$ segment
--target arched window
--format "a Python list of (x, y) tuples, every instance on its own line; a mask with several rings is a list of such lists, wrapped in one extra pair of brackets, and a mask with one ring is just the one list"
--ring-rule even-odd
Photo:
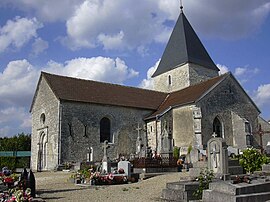
[(45, 123), (45, 118), (46, 120), (45, 115), (43, 112), (40, 117), (40, 123), (43, 124)]
[(249, 122), (247, 120), (245, 123), (245, 127), (246, 139), (246, 143), (247, 147), (251, 147), (253, 144), (253, 137), (251, 133), (251, 126)]
[(172, 79), (170, 74), (168, 77), (168, 85), (171, 86), (172, 84)]
[(109, 142), (111, 142), (111, 124), (109, 119), (105, 117), (101, 119), (100, 124), (100, 142), (104, 142), (106, 140)]
[(219, 119), (217, 117), (214, 119), (213, 126), (213, 132), (215, 132), (217, 136), (218, 137), (222, 137), (222, 125)]

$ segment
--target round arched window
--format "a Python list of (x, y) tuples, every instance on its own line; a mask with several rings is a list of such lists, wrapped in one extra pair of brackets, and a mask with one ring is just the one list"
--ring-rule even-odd
[(40, 117), (40, 123), (45, 124), (45, 114), (43, 112)]

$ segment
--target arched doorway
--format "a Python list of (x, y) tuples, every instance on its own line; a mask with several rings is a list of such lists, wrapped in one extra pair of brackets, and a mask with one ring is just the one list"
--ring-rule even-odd
[(108, 142), (112, 142), (111, 133), (111, 124), (110, 120), (106, 117), (105, 117), (101, 119), (100, 124), (100, 142), (102, 142), (103, 143), (106, 139)]
[(46, 170), (47, 164), (47, 136), (43, 131), (40, 135), (40, 140), (38, 144), (39, 144), (38, 153), (38, 171)]
[(213, 133), (215, 133), (217, 137), (222, 137), (223, 139), (223, 129), (221, 121), (217, 118), (219, 117), (216, 117), (213, 122)]

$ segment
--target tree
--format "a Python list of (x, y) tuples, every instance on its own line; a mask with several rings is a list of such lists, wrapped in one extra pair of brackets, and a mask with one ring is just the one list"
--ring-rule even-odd
[(31, 136), (32, 135), (28, 134), (21, 133), (17, 135), (12, 137), (8, 137), (0, 138), (0, 151), (30, 151), (31, 149)]

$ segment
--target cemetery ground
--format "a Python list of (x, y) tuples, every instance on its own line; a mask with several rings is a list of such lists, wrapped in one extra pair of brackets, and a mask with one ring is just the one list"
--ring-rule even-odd
[(70, 172), (60, 172), (39, 172), (35, 173), (37, 194), (46, 201), (94, 201), (96, 202), (101, 201), (103, 202), (108, 201), (112, 202), (125, 201), (162, 201), (160, 198), (162, 190), (166, 187), (166, 183), (178, 181), (188, 176), (188, 172), (183, 172), (167, 173), (134, 183), (129, 184), (97, 186), (82, 186), (74, 185), (74, 183), (69, 182), (68, 179), (72, 173)]

